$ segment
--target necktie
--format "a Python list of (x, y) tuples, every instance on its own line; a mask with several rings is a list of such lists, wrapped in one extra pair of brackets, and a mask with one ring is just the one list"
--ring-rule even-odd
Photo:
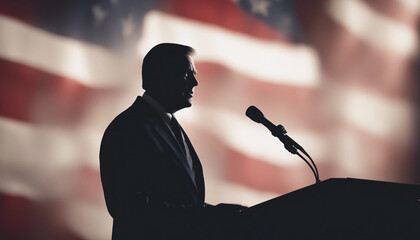
[(172, 117), (171, 122), (170, 120), (170, 125), (171, 129), (175, 136), (185, 156), (186, 153), (185, 151), (184, 138), (183, 140), (181, 129), (179, 124), (175, 118), (176, 117)]
[(192, 158), (186, 143), (182, 135), (181, 127), (180, 126), (178, 122), (174, 116), (172, 116), (172, 118), (170, 122), (170, 126), (186, 158), (188, 164), (193, 173), (194, 172), (193, 167)]
[(169, 124), (173, 133), (174, 133), (175, 137), (178, 142), (180, 147), (181, 147), (183, 154), (184, 152), (185, 159), (187, 163), (190, 168), (193, 180), (194, 178), (195, 180), (195, 174), (193, 165), (193, 161), (191, 155), (190, 150), (182, 134), (181, 127), (178, 122), (174, 116), (173, 115), (170, 123), (171, 124)]

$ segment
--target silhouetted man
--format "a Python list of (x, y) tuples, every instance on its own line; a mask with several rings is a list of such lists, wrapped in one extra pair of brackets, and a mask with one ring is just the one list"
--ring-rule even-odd
[(205, 192), (202, 168), (200, 161), (188, 137), (173, 115), (177, 111), (192, 105), (193, 88), (198, 85), (194, 63), (191, 56), (194, 50), (190, 47), (177, 44), (163, 43), (152, 48), (143, 60), (142, 72), (144, 95), (136, 99), (132, 106), (116, 117), (108, 127), (102, 139), (100, 155), (101, 176), (107, 207), (114, 220), (113, 231), (113, 239), (201, 239), (214, 233), (217, 227), (220, 231), (220, 226), (212, 225), (222, 221), (221, 212), (236, 212), (242, 207), (235, 205), (220, 207), (213, 207), (204, 203)]

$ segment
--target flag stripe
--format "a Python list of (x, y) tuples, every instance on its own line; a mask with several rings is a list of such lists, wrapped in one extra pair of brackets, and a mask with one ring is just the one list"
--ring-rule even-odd
[[(383, 49), (391, 52), (397, 55), (410, 56), (414, 54), (418, 47), (418, 38), (413, 28), (389, 18), (374, 11), (366, 4), (360, 0), (354, 0), (352, 1), (329, 1), (328, 8), (328, 12), (333, 19), (362, 40), (377, 48)], [(372, 31), (372, 29), (380, 29), (380, 31)]]
[[(278, 139), (271, 136), (270, 132), (261, 125), (260, 126), (243, 116), (239, 116), (229, 112), (218, 109), (214, 109), (207, 107), (200, 108), (197, 106), (192, 109), (178, 114), (177, 115), (182, 123), (190, 124), (196, 130), (203, 129), (207, 132), (220, 139), (226, 145), (244, 154), (258, 158), (271, 164), (282, 166), (293, 166), (297, 163), (292, 159), (287, 151), (282, 149), (282, 146)], [(322, 159), (325, 155), (325, 143), (322, 136), (316, 132), (304, 131), (299, 132), (295, 131), (289, 131), (290, 136), (300, 143), (315, 159)]]
[(31, 0), (21, 0), (17, 1), (8, 1), (7, 4), (0, 4), (0, 13), (1, 15), (5, 15), (15, 19), (18, 20), (22, 21), (28, 24), (30, 24), (31, 21), (33, 17), (33, 10), (37, 8), (39, 1), (39, 0), (35, 1)]
[[(80, 125), (76, 129), (63, 129), (24, 123), (4, 118), (0, 118), (0, 165), (0, 188), (2, 192), (20, 195), (36, 199), (41, 199), (53, 196), (60, 196), (68, 190), (68, 184), (71, 184), (72, 178), (65, 177), (76, 167), (82, 165), (92, 166), (98, 168), (98, 161), (99, 143), (101, 139), (101, 132), (94, 130), (83, 129)], [(55, 179), (62, 179), (56, 182)]]
[(116, 55), (102, 47), (73, 39), (60, 36), (42, 30), (17, 21), (0, 14), (0, 57), (12, 61), (27, 65), (54, 74), (76, 80), (85, 85), (95, 87), (108, 87), (117, 85), (121, 85), (125, 75), (121, 68), (121, 60)]
[(409, 56), (401, 55), (397, 55), (392, 52), (382, 48), (379, 48), (365, 41), (361, 41), (359, 37), (350, 31), (346, 30), (343, 25), (336, 23), (333, 18), (329, 17), (325, 9), (318, 5), (312, 6), (320, 16), (314, 16), (312, 11), (308, 12), (309, 18), (304, 13), (309, 10), (303, 6), (297, 5), (303, 8), (301, 20), (303, 26), (308, 33), (308, 41), (318, 50), (323, 70), (323, 79), (325, 83), (324, 91), (328, 91), (328, 86), (333, 83), (344, 83), (355, 88), (361, 88), (367, 91), (377, 92), (384, 96), (392, 99), (405, 100), (413, 98), (415, 94), (416, 85), (410, 63), (412, 60)]
[[(289, 153), (284, 149), (282, 144), (277, 139), (275, 149), (270, 150), (281, 156), (276, 161), (264, 161), (261, 156), (255, 156), (251, 155), (246, 152), (230, 147), (219, 137), (205, 129), (197, 129), (190, 126), (187, 130), (194, 143), (194, 145), (199, 154), (211, 151), (213, 158), (209, 158), (201, 157), (206, 177), (210, 175), (210, 179), (223, 179), (224, 181), (233, 183), (240, 186), (264, 192), (279, 194), (283, 194), (310, 184), (314, 183), (314, 177), (308, 166), (297, 156)], [(253, 148), (257, 145), (267, 144), (273, 137), (267, 134), (268, 139), (260, 140), (256, 137), (252, 135), (242, 136), (243, 139), (247, 138), (250, 139), (248, 147)], [(329, 175), (329, 169), (325, 165), (324, 159), (314, 157), (321, 174)], [(310, 152), (309, 148), (303, 146)], [(287, 165), (283, 162), (289, 162)]]
[(346, 87), (342, 94), (342, 99), (343, 103), (339, 112), (344, 122), (351, 124), (363, 130), (364, 132), (382, 139), (390, 140), (399, 145), (405, 145), (413, 141), (414, 135), (412, 131), (415, 124), (414, 119), (414, 107), (410, 102), (399, 100), (391, 100), (374, 93), (361, 90), (353, 89)]
[(28, 239), (33, 238), (33, 232), (36, 225), (35, 224), (37, 221), (35, 213), (34, 204), (31, 200), (18, 196), (8, 195), (0, 193), (0, 236), (5, 239)]
[(205, 23), (215, 25), (227, 30), (248, 35), (261, 39), (279, 41), (286, 45), (291, 45), (291, 43), (287, 42), (284, 37), (276, 32), (264, 22), (243, 11), (239, 5), (233, 1), (217, 0), (203, 0), (199, 1), (179, 0), (165, 0), (161, 8), (164, 12), (192, 20), (196, 20)]
[(73, 201), (67, 203), (63, 208), (64, 221), (65, 221), (69, 229), (73, 231), (83, 239), (109, 239), (111, 235), (112, 229), (112, 219), (110, 215), (104, 210), (105, 208), (104, 203), (100, 204), (91, 204), (87, 202), (77, 199), (73, 199)]
[[(0, 59), (0, 115), (6, 117), (23, 121), (36, 122), (42, 119), (48, 119), (47, 122), (52, 123), (57, 123), (59, 119), (62, 124), (66, 123), (73, 123), (79, 119), (83, 113), (83, 103), (89, 91), (85, 86), (74, 80), (44, 72), (32, 67), (13, 62)], [(46, 112), (46, 106), (50, 106), (55, 112)]]
[(209, 177), (206, 177), (206, 201), (207, 203), (216, 205), (220, 203), (229, 203), (240, 204), (244, 206), (251, 206), (268, 200), (278, 196), (278, 193), (267, 192), (261, 191), (242, 185), (241, 185), (218, 178), (217, 179)]
[(9, 195), (0, 193), (0, 236), (4, 239), (50, 239), (73, 240), (80, 240), (85, 239), (76, 234), (61, 222), (57, 220), (57, 213), (52, 210), (56, 209), (57, 202), (53, 200), (42, 202), (36, 201), (20, 196)]
[(358, 128), (348, 124), (344, 124), (336, 129), (333, 144), (331, 147), (335, 149), (332, 156), (335, 160), (335, 174), (343, 176), (344, 174), (356, 178), (367, 178), (388, 181), (392, 179), (397, 182), (410, 182), (418, 175), (418, 171), (412, 164), (416, 156), (412, 156), (409, 150), (414, 147), (415, 143), (410, 143), (404, 146), (396, 144), (392, 141), (371, 135)]
[(399, 0), (398, 3), (400, 3), (405, 9), (406, 10), (413, 14), (418, 15), (416, 16), (420, 15), (420, 2), (416, 0)]
[[(235, 184), (264, 192), (269, 192), (281, 194), (313, 183), (313, 176), (311, 172), (304, 162), (296, 156), (292, 155), (285, 150), (282, 143), (275, 138), (263, 127), (253, 126), (255, 123), (247, 127), (238, 121), (231, 124), (230, 118), (225, 115), (220, 114), (223, 122), (221, 127), (215, 113), (211, 111), (209, 115), (198, 113), (196, 115), (207, 120), (203, 121), (197, 118), (194, 122), (191, 116), (187, 116), (184, 114), (178, 117), (185, 127), (199, 154), (211, 151), (214, 158), (209, 159), (201, 157), (206, 175), (216, 177)], [(305, 133), (304, 139), (294, 135), (292, 137), (302, 145), (311, 155), (317, 163), (317, 165), (324, 174), (328, 174), (328, 168), (323, 167), (324, 158), (320, 139), (307, 138), (311, 134)], [(205, 108), (207, 113), (210, 108)], [(229, 131), (223, 129), (225, 126)], [(195, 111), (192, 108), (190, 112)]]
[[(315, 178), (309, 167), (297, 155), (293, 155), (293, 159), (296, 163), (296, 166), (288, 167), (280, 167), (271, 165), (245, 155), (241, 152), (237, 151), (229, 151), (225, 156), (230, 159), (226, 167), (226, 180), (245, 186), (262, 191), (273, 192), (281, 195), (315, 183)], [(321, 176), (330, 176), (331, 172), (324, 165), (322, 159), (315, 159), (318, 168)]]
[(385, 16), (389, 17), (397, 21), (408, 25), (414, 27), (416, 26), (416, 19), (419, 12), (420, 7), (420, 3), (416, 0), (383, 0), (379, 1), (373, 0), (365, 0), (365, 3), (371, 7), (374, 10)]
[[(247, 36), (242, 34), (230, 32), (222, 28), (202, 23), (156, 11), (151, 11), (145, 16), (143, 33), (138, 46), (140, 55), (144, 56), (146, 52), (158, 42), (174, 42), (183, 43), (194, 47), (198, 53), (196, 57), (197, 61), (209, 62), (221, 64), (232, 70), (266, 82), (288, 84), (296, 86), (316, 87), (319, 83), (318, 60), (316, 55), (313, 50), (305, 46), (285, 46), (277, 42), (258, 39)], [(242, 50), (247, 48), (246, 52)]]
[[(153, 12), (146, 15), (143, 37), (139, 46), (142, 56), (149, 46), (161, 41), (186, 42), (182, 37), (185, 33), (190, 33), (188, 42), (198, 50), (197, 61), (205, 61), (216, 62), (236, 71), (267, 82), (282, 83), (299, 86), (316, 86), (318, 82), (318, 64), (316, 56), (312, 50), (304, 46), (293, 46), (287, 47), (271, 41), (267, 41), (229, 32), (223, 29), (201, 23), (189, 21), (159, 12)], [(124, 76), (127, 76), (127, 70), (131, 73), (130, 69), (117, 67), (123, 65), (117, 56), (101, 47), (52, 34), (0, 15), (0, 31), (4, 31), (0, 36), (0, 57), (10, 61), (14, 61), (29, 65), (50, 73), (77, 80), (82, 84), (93, 87), (107, 87), (124, 84)], [(161, 38), (160, 25), (173, 25), (172, 33), (167, 32), (163, 35), (174, 36), (182, 36), (178, 39), (169, 39)], [(247, 53), (241, 53), (241, 48), (248, 49)], [(11, 30), (15, 34), (8, 34)]]
[(315, 89), (305, 87), (289, 85), (269, 83), (262, 83), (257, 80), (241, 74), (233, 72), (217, 64), (199, 62), (196, 64), (198, 73), (197, 77), (199, 84), (194, 90), (193, 109), (197, 106), (215, 108), (223, 108), (239, 116), (243, 116), (247, 108), (252, 105), (259, 107), (273, 122), (281, 123), (288, 128), (303, 128), (311, 130), (317, 130), (321, 125), (320, 121), (311, 117), (320, 112), (319, 103), (319, 92)]

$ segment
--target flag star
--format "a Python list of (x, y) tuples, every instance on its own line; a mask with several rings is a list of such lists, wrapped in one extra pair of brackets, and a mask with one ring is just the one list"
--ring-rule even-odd
[(281, 24), (285, 27), (289, 27), (291, 26), (292, 20), (290, 16), (283, 16), (280, 21), (281, 21)]
[(95, 18), (95, 21), (98, 23), (102, 22), (106, 17), (109, 14), (99, 5), (95, 5), (92, 7), (92, 11)]
[(111, 4), (115, 6), (119, 4), (120, 0), (111, 0)]
[(122, 34), (124, 38), (126, 38), (132, 35), (134, 31), (135, 27), (134, 19), (132, 15), (130, 13), (126, 19), (122, 19), (121, 21), (122, 29)]
[(252, 9), (251, 8), (252, 13), (256, 14), (260, 14), (266, 17), (268, 16), (268, 9), (271, 4), (268, 0), (250, 0), (251, 5)]

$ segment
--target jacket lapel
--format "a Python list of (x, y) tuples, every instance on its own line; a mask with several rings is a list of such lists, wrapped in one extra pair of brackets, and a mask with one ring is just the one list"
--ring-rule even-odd
[(205, 195), (205, 188), (203, 172), (201, 163), (197, 154), (191, 142), (182, 127), (181, 128), (181, 129), (185, 137), (185, 140), (187, 144), (191, 154), (192, 160), (193, 158), (193, 163), (195, 174), (195, 182), (197, 189), (201, 192), (203, 201), (204, 201)]
[(194, 177), (192, 170), (188, 164), (185, 156), (181, 149), (181, 147), (175, 137), (172, 133), (169, 128), (151, 106), (146, 103), (141, 97), (138, 97), (133, 105), (137, 108), (144, 110), (139, 110), (148, 116), (152, 132), (150, 134), (153, 136), (159, 136), (162, 140), (158, 142), (163, 142), (167, 144), (173, 152), (176, 157), (176, 163), (181, 165), (179, 166), (183, 168), (187, 175), (188, 175), (195, 190), (199, 192)]
[(188, 164), (185, 156), (181, 149), (181, 147), (172, 133), (163, 121), (162, 120), (162, 124), (156, 123), (154, 124), (154, 128), (156, 131), (160, 136), (172, 150), (175, 154), (177, 158), (177, 162), (181, 164), (184, 169), (187, 173), (193, 184), (196, 190), (198, 191), (192, 170)]

